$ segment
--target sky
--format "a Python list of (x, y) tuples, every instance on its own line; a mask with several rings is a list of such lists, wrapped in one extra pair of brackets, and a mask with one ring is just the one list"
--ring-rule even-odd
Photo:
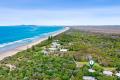
[(0, 25), (37, 25), (120, 25), (120, 0), (0, 0)]

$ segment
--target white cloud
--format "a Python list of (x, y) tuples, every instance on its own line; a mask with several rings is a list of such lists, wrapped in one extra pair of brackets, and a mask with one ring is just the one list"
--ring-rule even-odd
[(8, 9), (0, 9), (0, 25), (13, 25), (26, 24), (43, 25), (120, 25), (119, 20), (120, 22), (120, 9), (119, 11), (120, 7), (118, 6), (114, 7), (100, 8), (81, 9), (71, 10), (24, 10), (26, 9), (22, 10)]

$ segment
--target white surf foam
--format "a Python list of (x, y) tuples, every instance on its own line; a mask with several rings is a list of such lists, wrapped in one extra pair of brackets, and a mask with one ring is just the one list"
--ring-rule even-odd
[(63, 29), (52, 32), (44, 33), (37, 36), (35, 36), (31, 38), (26, 38), (24, 39), (11, 42), (0, 44), (0, 48), (4, 48), (4, 47), (16, 44), (18, 44), (23, 43), (21, 44), (26, 43), (31, 43), (33, 41), (43, 37), (47, 37), (50, 36), (55, 33), (62, 30)]

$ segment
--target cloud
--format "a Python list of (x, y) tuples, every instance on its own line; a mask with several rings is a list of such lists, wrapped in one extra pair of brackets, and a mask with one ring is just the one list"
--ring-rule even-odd
[(119, 20), (120, 22), (120, 9), (119, 11), (120, 7), (118, 6), (115, 6), (111, 7), (106, 7), (94, 8), (80, 9), (76, 9), (60, 10), (50, 10), (34, 9), (28, 9), (30, 10), (24, 9), (25, 10), (20, 9), (16, 9), (2, 8), (0, 10), (0, 25), (15, 25), (26, 24), (43, 25), (113, 25), (117, 24), (115, 25), (120, 25)]

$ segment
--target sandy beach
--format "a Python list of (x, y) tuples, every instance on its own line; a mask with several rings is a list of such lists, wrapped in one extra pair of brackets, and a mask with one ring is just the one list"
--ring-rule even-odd
[[(24, 46), (18, 47), (17, 47), (14, 49), (7, 51), (3, 53), (0, 53), (0, 60), (4, 59), (6, 57), (14, 55), (17, 53), (32, 47), (32, 46), (36, 45), (41, 42), (48, 39), (48, 35), (47, 37), (41, 38), (38, 40)], [(66, 27), (63, 29), (52, 33), (51, 36), (56, 36), (70, 29), (69, 27)]]

